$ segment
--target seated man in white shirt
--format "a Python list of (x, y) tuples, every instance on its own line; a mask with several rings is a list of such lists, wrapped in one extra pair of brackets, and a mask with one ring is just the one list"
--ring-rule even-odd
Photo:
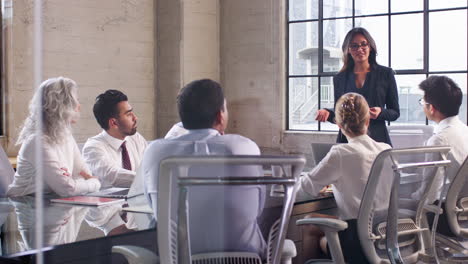
[[(161, 161), (169, 156), (188, 155), (259, 155), (260, 151), (257, 145), (249, 139), (239, 135), (225, 134), (228, 118), (228, 111), (221, 86), (215, 81), (205, 79), (191, 82), (182, 89), (177, 100), (178, 111), (184, 127), (189, 133), (170, 139), (160, 139), (153, 142), (149, 145), (145, 153), (140, 170), (143, 174), (144, 188), (154, 212), (157, 212), (157, 190), (159, 167)], [(190, 209), (190, 235), (193, 254), (205, 252), (230, 251), (251, 251), (265, 258), (266, 244), (256, 219), (262, 214), (265, 197), (265, 189), (261, 186), (218, 186), (216, 187), (197, 187), (189, 193), (190, 206), (197, 209)], [(261, 173), (261, 168), (254, 166), (233, 168), (224, 166), (220, 169), (192, 168), (190, 175), (201, 174), (216, 177), (228, 174), (232, 176), (247, 176)], [(174, 193), (178, 192), (177, 186), (174, 186)]]
[[(468, 127), (459, 119), (458, 115), (462, 100), (463, 95), (461, 90), (453, 80), (445, 76), (431, 76), (419, 84), (420, 89), (424, 91), (424, 96), (420, 102), (428, 119), (437, 123), (439, 125), (435, 128), (434, 135), (430, 137), (426, 143), (427, 146), (450, 146), (451, 150), (447, 157), (452, 162), (446, 169), (447, 178), (449, 182), (454, 178), (461, 165), (468, 155)], [(433, 202), (439, 199), (443, 188), (444, 176), (439, 169), (428, 198), (428, 202)], [(422, 185), (416, 192), (412, 194), (412, 199), (419, 199), (425, 190), (427, 185), (427, 176), (434, 173), (433, 169), (428, 169), (424, 171), (424, 180)], [(447, 220), (444, 213), (439, 218), (437, 231), (449, 236), (453, 235), (448, 228)], [(430, 217), (428, 222), (432, 222)]]
[(121, 92), (116, 90), (109, 90), (97, 96), (93, 109), (94, 114), (97, 121), (103, 130), (100, 134), (88, 139), (83, 148), (83, 156), (85, 161), (91, 170), (93, 175), (98, 176), (101, 181), (103, 188), (114, 187), (130, 187), (134, 179), (145, 149), (147, 145), (146, 140), (137, 131), (137, 118), (131, 105), (129, 104), (127, 96)]
[[(468, 155), (468, 127), (458, 118), (459, 109), (462, 103), (462, 91), (454, 81), (445, 76), (431, 76), (419, 84), (420, 89), (424, 91), (424, 96), (420, 102), (428, 119), (433, 121), (438, 124), (434, 131), (434, 135), (430, 137), (426, 143), (427, 146), (450, 146), (451, 150), (447, 156), (451, 161), (450, 166), (446, 169), (448, 180), (452, 180), (459, 168)], [(436, 181), (433, 186), (440, 189), (436, 192), (431, 192), (433, 196), (429, 197), (429, 201), (434, 201), (438, 199), (443, 185), (443, 175), (439, 172), (436, 177)], [(425, 181), (420, 189), (411, 196), (414, 198), (419, 198), (424, 190), (426, 183)], [(423, 175), (431, 175), (427, 170)]]

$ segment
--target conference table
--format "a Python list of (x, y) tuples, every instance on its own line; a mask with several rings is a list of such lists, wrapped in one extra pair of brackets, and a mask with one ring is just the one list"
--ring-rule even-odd
[[(144, 247), (156, 252), (156, 230), (152, 214), (148, 212), (127, 212), (122, 210), (124, 206), (134, 207), (146, 203), (146, 198), (142, 194), (125, 202), (96, 207), (71, 204), (50, 203), (50, 196), (44, 199), (43, 241), (44, 241), (42, 249), (45, 263), (127, 263), (121, 255), (111, 253), (112, 246), (126, 244)], [(27, 263), (33, 262), (38, 249), (35, 245), (35, 227), (36, 221), (35, 196), (26, 196), (14, 198), (0, 198), (0, 219), (1, 229), (0, 238), (1, 256), (20, 260)]]
[[(143, 247), (156, 252), (157, 244), (155, 222), (151, 211), (141, 209), (146, 206), (147, 201), (143, 194), (129, 199), (124, 202), (99, 207), (70, 204), (50, 203), (51, 197), (44, 197), (44, 226), (42, 234), (44, 243), (42, 249), (45, 263), (126, 263), (125, 259), (120, 254), (112, 254), (111, 249), (113, 245), (131, 245)], [(34, 262), (38, 250), (35, 244), (35, 236), (36, 212), (34, 195), (14, 198), (0, 198), (0, 238), (1, 256), (20, 260), (24, 263)], [(335, 207), (333, 196), (329, 194), (316, 197), (298, 197), (294, 207), (290, 226), (294, 227), (295, 219), (307, 213)], [(270, 197), (260, 220), (266, 230), (279, 215), (281, 211), (281, 203), (278, 197)], [(290, 229), (290, 236), (300, 247), (300, 238), (294, 228)], [(130, 208), (135, 208), (138, 212), (128, 212)]]

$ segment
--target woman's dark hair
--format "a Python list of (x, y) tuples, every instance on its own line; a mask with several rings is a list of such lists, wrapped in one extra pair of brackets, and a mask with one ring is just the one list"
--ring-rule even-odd
[(177, 104), (180, 118), (185, 129), (197, 129), (212, 128), (216, 120), (219, 111), (224, 111), (224, 97), (223, 90), (219, 83), (209, 79), (198, 80), (193, 81), (185, 86), (180, 92), (177, 99)]
[(366, 39), (370, 47), (369, 62), (371, 66), (378, 64), (376, 60), (377, 52), (376, 43), (370, 34), (367, 30), (361, 27), (357, 27), (350, 30), (346, 35), (342, 45), (343, 58), (343, 65), (340, 71), (341, 73), (348, 70), (352, 70), (354, 67), (354, 61), (349, 51), (349, 47), (354, 36), (359, 34), (363, 35)]
[(428, 103), (432, 105), (446, 117), (458, 115), (460, 107), (462, 103), (462, 99), (463, 95), (461, 90), (457, 84), (451, 79), (449, 77), (433, 75), (423, 81), (419, 85), (420, 89), (424, 91), (424, 100)]

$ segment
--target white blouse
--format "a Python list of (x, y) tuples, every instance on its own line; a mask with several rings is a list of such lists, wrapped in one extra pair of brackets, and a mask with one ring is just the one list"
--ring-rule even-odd
[[(99, 177), (103, 188), (114, 187), (130, 187), (135, 178), (136, 172), (141, 162), (147, 143), (143, 136), (138, 133), (131, 136), (127, 136), (124, 140), (117, 139), (108, 134), (106, 131), (102, 131), (101, 133), (91, 138), (89, 138), (83, 148), (83, 157), (86, 163), (92, 171), (93, 175)], [(122, 152), (121, 145), (125, 140), (129, 155), (129, 157), (131, 162), (132, 170), (129, 170), (122, 168)]]
[(340, 218), (345, 220), (357, 218), (358, 212), (371, 167), (377, 155), (385, 149), (391, 148), (388, 144), (376, 142), (366, 135), (362, 135), (354, 138), (350, 138), (348, 144), (340, 144), (334, 145), (324, 159), (308, 174), (301, 177), (301, 184), (300, 191), (308, 193), (310, 195), (315, 196), (319, 193), (321, 189), (327, 185), (332, 184), (333, 192), (339, 210)]
[[(81, 170), (89, 174), (91, 173), (82, 159), (76, 142), (70, 133), (61, 144), (51, 144), (42, 139), (42, 168), (44, 180), (44, 192), (47, 193), (53, 192), (61, 196), (68, 196), (79, 195), (100, 190), (101, 184), (97, 178), (92, 178), (86, 181), (80, 174)], [(21, 196), (35, 193), (36, 175), (37, 171), (36, 142), (36, 136), (32, 136), (23, 143), (19, 152), (17, 160), (17, 170), (15, 174), (13, 183), (8, 186), (7, 196)], [(66, 168), (71, 176), (64, 176), (62, 168)]]
[[(447, 157), (452, 163), (446, 168), (446, 173), (448, 177), (448, 182), (452, 181), (468, 154), (468, 127), (460, 120), (458, 116), (453, 116), (441, 120), (435, 130), (433, 136), (431, 136), (425, 144), (427, 146), (450, 146), (451, 149)], [(440, 194), (444, 185), (443, 182), (444, 176), (441, 170), (438, 169), (434, 183), (429, 192), (428, 199), (429, 202), (434, 202), (440, 198)], [(419, 189), (410, 196), (414, 199), (420, 199), (422, 195), (426, 190), (430, 175), (434, 175), (434, 168), (426, 169), (423, 174), (423, 181)], [(428, 155), (427, 160), (437, 160), (439, 155), (435, 154), (436, 155)]]

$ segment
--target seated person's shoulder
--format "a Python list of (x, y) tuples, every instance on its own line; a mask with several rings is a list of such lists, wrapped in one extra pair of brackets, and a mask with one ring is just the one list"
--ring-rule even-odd
[(389, 144), (381, 142), (376, 142), (378, 147), (379, 148), (383, 151), (384, 150), (390, 149), (393, 147), (389, 145)]
[(130, 140), (134, 142), (135, 146), (140, 147), (146, 147), (148, 143), (147, 143), (146, 139), (139, 133), (137, 131), (134, 135), (130, 136), (129, 136), (127, 140)]
[(248, 138), (240, 135), (234, 134), (228, 134), (224, 135), (219, 138), (223, 143), (229, 147), (233, 154), (242, 155), (259, 155), (260, 151), (258, 146), (255, 142)]
[(157, 139), (148, 143), (148, 145), (146, 148), (145, 153), (151, 153), (170, 152), (174, 152), (178, 149), (182, 148), (184, 146), (189, 145), (194, 143), (191, 141), (178, 140), (166, 139)]
[(381, 65), (379, 65), (376, 67), (377, 71), (378, 71), (384, 74), (391, 74), (393, 75), (395, 73), (393, 69), (389, 67)]
[(449, 141), (447, 139), (447, 135), (446, 135), (443, 133), (438, 133), (433, 135), (426, 141), (426, 145), (429, 146), (434, 146), (449, 145)]
[(84, 142), (83, 150), (88, 148), (93, 147), (97, 144), (103, 144), (104, 142), (101, 138), (103, 137), (99, 134), (97, 135), (96, 135), (87, 139), (85, 143)]
[(138, 141), (146, 141), (146, 139), (138, 132), (137, 132), (133, 135), (129, 137), (132, 139)]

